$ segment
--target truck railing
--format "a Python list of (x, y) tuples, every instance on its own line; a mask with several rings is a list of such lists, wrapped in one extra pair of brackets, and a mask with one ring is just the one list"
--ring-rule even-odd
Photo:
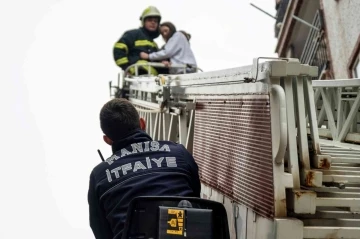
[[(147, 68), (147, 72), (151, 72), (151, 68), (153, 67), (160, 68), (167, 68), (171, 69), (172, 68), (181, 69), (184, 71), (181, 73), (185, 74), (187, 73), (187, 69), (189, 69), (189, 68), (202, 71), (200, 68), (194, 66), (182, 64), (171, 64), (168, 66), (164, 65), (166, 64), (155, 62), (142, 62), (140, 63), (136, 63), (126, 68), (124, 75), (132, 77), (131, 76), (133, 75), (129, 73), (130, 69), (134, 68), (135, 70), (134, 76), (139, 76), (139, 67), (145, 67)], [(146, 75), (142, 75), (145, 76), (149, 76), (152, 74), (148, 74)]]

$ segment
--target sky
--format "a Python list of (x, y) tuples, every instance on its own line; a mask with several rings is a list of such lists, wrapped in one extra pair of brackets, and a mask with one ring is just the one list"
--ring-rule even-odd
[[(89, 225), (87, 195), (90, 171), (101, 161), (96, 150), (100, 149), (106, 158), (111, 155), (111, 150), (102, 140), (102, 133), (99, 126), (99, 111), (103, 104), (110, 99), (109, 94), (108, 83), (115, 80), (119, 71), (113, 60), (111, 48), (125, 30), (140, 27), (139, 15), (147, 6), (153, 5), (159, 8), (164, 20), (173, 22), (179, 30), (185, 30), (192, 35), (191, 46), (199, 66), (206, 72), (252, 64), (252, 58), (263, 56), (275, 57), (274, 20), (249, 5), (251, 2), (275, 15), (275, 1), (263, 0), (225, 0), (221, 1), (209, 0), (205, 2), (190, 0), (175, 1), (163, 0), (137, 0), (131, 1), (109, 0), (2, 0), (0, 10), (0, 98), (1, 121), (0, 128), (1, 158), (0, 177), (1, 181), (0, 216), (0, 239), (25, 238), (94, 238)], [(164, 43), (159, 37), (157, 41), (160, 47)]]

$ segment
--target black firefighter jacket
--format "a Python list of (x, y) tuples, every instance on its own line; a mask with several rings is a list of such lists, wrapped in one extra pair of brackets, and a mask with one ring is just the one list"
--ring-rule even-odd
[(131, 200), (136, 197), (141, 196), (177, 196), (200, 197), (200, 191), (201, 187), (198, 172), (198, 167), (192, 156), (183, 145), (167, 141), (153, 141), (148, 134), (141, 130), (136, 130), (133, 134), (120, 141), (114, 142), (112, 149), (114, 153), (110, 158), (96, 166), (91, 173), (88, 196), (90, 219), (90, 225), (96, 238), (99, 239), (120, 239), (126, 218), (127, 209)]
[[(129, 66), (136, 63), (148, 62), (140, 59), (140, 53), (143, 52), (150, 54), (150, 53), (158, 51), (158, 46), (153, 40), (159, 36), (159, 32), (148, 32), (145, 28), (141, 27), (141, 28), (130, 30), (125, 32), (117, 42), (114, 46), (113, 50), (113, 54), (116, 64), (124, 70)], [(151, 67), (151, 70), (154, 75), (158, 75), (156, 69)], [(130, 69), (130, 73), (134, 73), (134, 68)], [(148, 69), (148, 67), (144, 67), (144, 71)]]

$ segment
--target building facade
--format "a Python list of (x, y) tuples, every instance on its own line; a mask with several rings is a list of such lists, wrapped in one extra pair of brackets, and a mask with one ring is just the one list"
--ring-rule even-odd
[(276, 0), (277, 19), (275, 25), (275, 35), (278, 40), (276, 48), (276, 53), (281, 57), (290, 57), (299, 58), (303, 64), (309, 64), (319, 66), (319, 79), (333, 79), (360, 78), (360, 65), (359, 61), (360, 49), (360, 1), (356, 0)]

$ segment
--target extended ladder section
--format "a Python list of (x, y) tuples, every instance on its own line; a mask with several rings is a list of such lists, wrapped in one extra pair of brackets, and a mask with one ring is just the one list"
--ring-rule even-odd
[(360, 145), (345, 143), (346, 142), (353, 142), (360, 143), (360, 115), (359, 111), (360, 101), (360, 79), (343, 79), (339, 80), (329, 80), (313, 81), (312, 83), (315, 94), (314, 99), (317, 116), (317, 122), (313, 122), (319, 127), (319, 136), (325, 139), (320, 140), (321, 152), (324, 156), (319, 158), (313, 169), (322, 173), (322, 187), (304, 188), (313, 192), (312, 196), (307, 196), (314, 208), (315, 214), (300, 214), (295, 216), (302, 218), (305, 224), (309, 226), (306, 233), (315, 232), (322, 233), (324, 228), (328, 229), (332, 226), (334, 232), (327, 237), (332, 238), (359, 238), (360, 234), (356, 232), (360, 225)]
[(301, 209), (298, 215), (292, 215), (303, 220), (305, 226), (304, 234), (305, 238), (359, 238), (360, 214), (360, 147), (356, 145), (350, 146), (347, 144), (339, 144), (335, 145), (327, 141), (321, 141), (321, 152), (325, 155), (331, 156), (322, 160), (325, 160), (313, 169), (322, 173), (322, 179), (323, 185), (320, 187), (303, 187), (309, 195), (304, 196), (312, 208), (313, 214), (301, 214)]
[[(326, 96), (322, 97), (314, 90), (312, 78), (318, 75), (317, 67), (300, 64), (298, 59), (256, 58), (252, 65), (219, 71), (176, 75), (142, 76), (122, 77), (120, 89), (128, 85), (128, 96), (146, 122), (146, 130), (154, 140), (171, 140), (183, 144), (193, 155), (199, 166), (199, 172), (202, 183), (202, 197), (223, 203), (226, 207), (232, 238), (275, 238), (279, 239), (322, 238), (360, 238), (360, 147), (347, 144), (320, 139), (318, 117), (322, 114), (313, 100), (320, 97), (327, 105)], [(340, 130), (336, 137), (347, 133)], [(333, 126), (329, 129), (335, 133)]]

